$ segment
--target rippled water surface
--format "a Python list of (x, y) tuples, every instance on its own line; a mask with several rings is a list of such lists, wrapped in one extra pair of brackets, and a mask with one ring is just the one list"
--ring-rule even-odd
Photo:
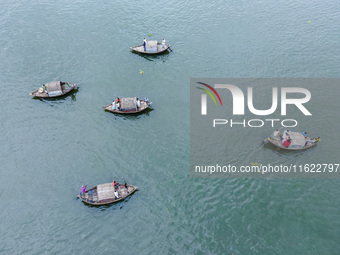
[[(90, 1), (86, 0), (66, 1), (16, 1), (0, 0), (0, 82), (1, 86), (0, 141), (0, 205), (1, 229), (0, 254), (107, 254), (118, 252), (124, 254), (339, 254), (340, 212), (338, 180), (325, 179), (191, 179), (189, 168), (189, 77), (286, 77), (339, 78), (340, 58), (340, 4), (336, 1), (156, 1)], [(114, 179), (139, 186), (139, 191), (121, 203), (100, 207), (86, 206), (75, 198), (83, 184), (93, 185), (110, 182)], [(118, 96), (148, 96), (154, 109), (138, 116), (118, 116), (104, 111), (102, 107)], [(55, 80), (71, 81), (79, 84), (79, 90), (66, 97), (50, 100), (32, 99), (28, 94), (43, 84)], [(174, 52), (158, 56), (147, 57), (132, 53), (128, 47), (140, 44), (143, 38), (161, 40), (164, 36)], [(320, 150), (325, 155), (338, 153), (339, 147)], [(314, 110), (318, 116), (328, 117)]]

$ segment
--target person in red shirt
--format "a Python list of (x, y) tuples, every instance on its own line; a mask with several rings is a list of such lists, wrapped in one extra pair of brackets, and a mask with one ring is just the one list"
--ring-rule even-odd
[(114, 188), (118, 188), (118, 185), (116, 181), (113, 181), (113, 186)]
[(291, 143), (291, 139), (287, 139), (289, 140), (284, 141), (284, 145), (287, 149)]

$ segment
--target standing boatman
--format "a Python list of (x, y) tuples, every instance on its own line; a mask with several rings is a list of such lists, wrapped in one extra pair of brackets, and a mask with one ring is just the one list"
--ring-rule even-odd
[(146, 51), (146, 39), (145, 37), (143, 41), (144, 51)]
[(87, 185), (83, 185), (81, 188), (81, 196), (84, 196), (85, 194), (85, 190), (86, 192)]

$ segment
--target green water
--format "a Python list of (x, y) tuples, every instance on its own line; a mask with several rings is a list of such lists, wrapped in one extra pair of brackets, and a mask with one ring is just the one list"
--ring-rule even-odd
[[(339, 254), (340, 214), (338, 179), (190, 179), (189, 160), (190, 141), (189, 134), (189, 86), (191, 77), (262, 77), (283, 78), (290, 77), (339, 78), (340, 56), (340, 4), (336, 1), (212, 1), (79, 1), (16, 1), (0, 0), (0, 82), (1, 86), (0, 143), (0, 206), (0, 254), (111, 254), (115, 252), (126, 254)], [(123, 202), (98, 208), (85, 205), (75, 198), (83, 184), (93, 185), (110, 182), (114, 179), (138, 186), (140, 190)], [(102, 107), (118, 96), (147, 96), (153, 103), (153, 111), (137, 116), (119, 116), (103, 111)], [(43, 84), (55, 80), (71, 81), (79, 84), (79, 91), (67, 97), (51, 100), (34, 100), (28, 94)], [(164, 37), (174, 51), (157, 57), (146, 57), (131, 53), (129, 47), (140, 43), (144, 37), (160, 40)], [(338, 146), (328, 147), (326, 142), (317, 146), (325, 157), (338, 153)], [(338, 116), (327, 116), (314, 109), (321, 122)]]

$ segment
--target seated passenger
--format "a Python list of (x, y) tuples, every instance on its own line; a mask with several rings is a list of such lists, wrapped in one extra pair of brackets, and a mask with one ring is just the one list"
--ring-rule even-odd
[(117, 190), (116, 191), (115, 189), (114, 194), (117, 200), (119, 197)]
[(126, 184), (125, 182), (124, 186), (126, 189), (128, 194), (129, 194), (127, 182)]
[(284, 141), (284, 145), (287, 149), (291, 143), (291, 139), (287, 139), (289, 140)]

